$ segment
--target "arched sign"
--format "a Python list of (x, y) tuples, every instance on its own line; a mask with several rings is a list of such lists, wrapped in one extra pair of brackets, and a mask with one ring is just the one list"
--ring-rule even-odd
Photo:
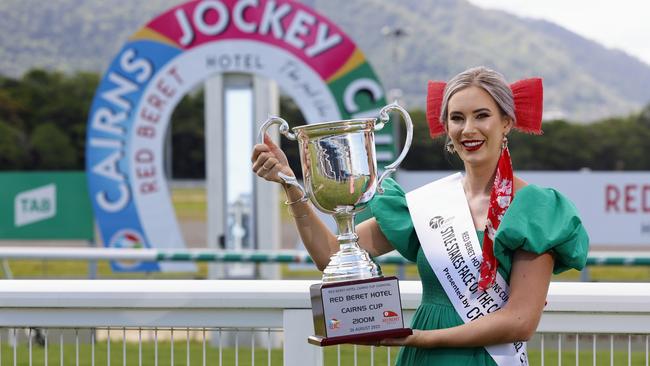
[[(155, 247), (164, 248), (185, 247), (174, 212), (164, 175), (163, 142), (171, 114), (179, 101), (187, 92), (213, 74), (234, 72), (256, 74), (276, 81), (283, 90), (294, 99), (309, 123), (375, 114), (385, 103), (384, 93), (376, 75), (359, 49), (336, 25), (302, 4), (285, 0), (204, 0), (188, 2), (173, 8), (154, 19), (132, 36), (111, 63), (96, 92), (88, 120), (86, 158), (89, 191), (104, 245), (114, 247)], [(137, 263), (128, 269), (147, 271), (160, 269), (156, 263)], [(125, 269), (130, 264), (112, 264), (115, 270)]]

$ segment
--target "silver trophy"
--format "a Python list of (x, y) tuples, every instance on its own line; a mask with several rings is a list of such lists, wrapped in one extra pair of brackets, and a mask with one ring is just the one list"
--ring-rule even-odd
[[(358, 246), (358, 237), (354, 229), (354, 215), (366, 207), (366, 203), (372, 199), (376, 192), (382, 194), (381, 183), (388, 175), (395, 171), (406, 155), (411, 145), (413, 129), (411, 119), (407, 111), (395, 102), (382, 108), (378, 118), (355, 119), (311, 124), (293, 128), (294, 133), (290, 132), (288, 123), (282, 118), (272, 117), (265, 121), (259, 132), (259, 140), (262, 144), (264, 135), (269, 126), (279, 124), (279, 131), (290, 140), (298, 140), (305, 189), (292, 177), (279, 173), (280, 177), (288, 184), (298, 187), (320, 211), (333, 216), (338, 227), (337, 239), (341, 249), (330, 258), (330, 262), (324, 271), (322, 279), (323, 283), (356, 280), (382, 277), (381, 270), (372, 260), (367, 252)], [(377, 179), (377, 167), (374, 136), (374, 132), (382, 129), (389, 120), (390, 111), (397, 111), (402, 115), (407, 127), (406, 139), (403, 150), (395, 161), (384, 168), (383, 174)]]

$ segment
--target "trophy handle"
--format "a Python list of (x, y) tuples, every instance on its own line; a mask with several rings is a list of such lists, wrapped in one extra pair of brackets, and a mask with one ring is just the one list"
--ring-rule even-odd
[[(264, 144), (264, 136), (266, 132), (272, 125), (277, 124), (279, 125), (279, 132), (283, 135), (289, 139), (293, 141), (297, 140), (296, 135), (290, 131), (287, 121), (279, 117), (275, 116), (271, 116), (261, 125), (258, 135), (258, 141), (260, 144)], [(278, 176), (287, 184), (297, 187), (302, 193), (303, 198), (307, 197), (305, 189), (299, 184), (296, 177), (289, 176), (283, 173), (278, 172)]]
[(397, 159), (391, 164), (385, 167), (383, 173), (378, 180), (377, 185), (377, 191), (379, 194), (383, 194), (383, 189), (381, 185), (384, 179), (390, 174), (396, 171), (397, 167), (401, 164), (411, 146), (413, 134), (413, 126), (411, 118), (407, 111), (396, 102), (394, 102), (380, 109), (379, 122), (376, 126), (375, 130), (380, 130), (389, 120), (389, 112), (394, 111), (398, 111), (402, 116), (406, 125), (407, 134), (405, 143), (403, 149)]

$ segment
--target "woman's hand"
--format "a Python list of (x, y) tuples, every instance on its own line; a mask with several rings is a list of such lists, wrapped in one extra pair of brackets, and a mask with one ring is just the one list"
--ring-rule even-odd
[(355, 344), (367, 346), (401, 346), (420, 347), (429, 348), (433, 345), (426, 344), (427, 334), (433, 331), (425, 331), (413, 329), (413, 334), (405, 337), (395, 338), (387, 338), (375, 341), (361, 342), (355, 343)]
[(278, 175), (279, 171), (288, 176), (295, 176), (293, 172), (289, 167), (287, 158), (283, 151), (273, 142), (267, 134), (264, 135), (264, 144), (256, 144), (254, 147), (251, 160), (253, 164), (252, 168), (254, 173), (260, 177), (270, 181), (283, 184), (284, 182)]
[(405, 337), (397, 338), (389, 338), (383, 339), (376, 344), (376, 346), (401, 346), (418, 347), (429, 348), (433, 346), (427, 342), (427, 333), (431, 333), (431, 331), (425, 331), (413, 329), (413, 334)]

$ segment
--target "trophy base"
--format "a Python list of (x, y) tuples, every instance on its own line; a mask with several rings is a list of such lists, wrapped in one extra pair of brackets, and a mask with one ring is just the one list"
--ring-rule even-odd
[(344, 343), (360, 343), (371, 342), (387, 338), (403, 337), (412, 334), (412, 330), (404, 327), (398, 280), (394, 277), (381, 277), (375, 278), (336, 282), (321, 283), (312, 285), (310, 289), (315, 335), (308, 338), (309, 343), (319, 346), (326, 346)]
[(374, 333), (333, 337), (325, 337), (314, 335), (308, 337), (308, 341), (310, 344), (322, 347), (347, 343), (361, 343), (378, 341), (382, 339), (391, 338), (396, 338), (405, 337), (412, 334), (412, 329), (406, 328), (402, 328), (396, 329)]
[(354, 281), (363, 279), (382, 278), (383, 276), (380, 268), (371, 258), (367, 252), (359, 247), (356, 243), (353, 245), (341, 246), (342, 249), (330, 257), (329, 263), (323, 271), (322, 283), (330, 283), (350, 281)]

